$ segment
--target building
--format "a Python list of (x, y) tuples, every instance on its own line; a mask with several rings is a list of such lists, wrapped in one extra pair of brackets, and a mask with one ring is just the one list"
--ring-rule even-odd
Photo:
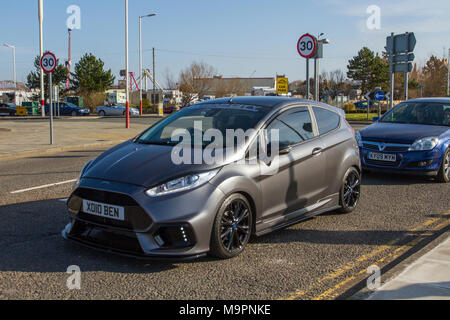
[(32, 101), (33, 97), (39, 93), (39, 90), (31, 90), (24, 84), (20, 82), (16, 82), (14, 85), (14, 81), (0, 81), (0, 102), (4, 102), (13, 103), (19, 106), (26, 101)]
[(215, 76), (212, 78), (204, 78), (194, 79), (194, 87), (200, 87), (204, 88), (204, 95), (212, 95), (216, 97), (220, 97), (232, 95), (250, 95), (253, 87), (266, 87), (275, 88), (275, 77), (247, 78), (234, 77), (230, 78), (225, 78), (221, 76)]

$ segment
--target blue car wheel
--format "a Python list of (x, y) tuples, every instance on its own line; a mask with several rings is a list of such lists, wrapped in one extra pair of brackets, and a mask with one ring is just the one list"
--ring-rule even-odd
[(439, 182), (448, 183), (450, 180), (450, 149), (447, 149), (444, 155), (440, 169), (438, 173), (437, 179)]

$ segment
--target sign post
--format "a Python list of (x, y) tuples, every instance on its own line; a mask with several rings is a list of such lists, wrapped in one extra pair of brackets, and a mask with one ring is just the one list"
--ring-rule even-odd
[(297, 46), (297, 50), (300, 56), (301, 56), (306, 59), (306, 99), (309, 99), (309, 59), (314, 56), (316, 52), (317, 44), (317, 39), (313, 36), (307, 33), (301, 36), (298, 41)]
[(391, 95), (389, 105), (391, 109), (393, 107), (394, 81), (394, 73), (404, 72), (404, 92), (405, 100), (408, 100), (408, 72), (412, 72), (412, 62), (415, 58), (413, 53), (416, 43), (416, 39), (414, 33), (405, 32), (407, 33), (395, 35), (392, 33), (386, 39), (386, 44), (385, 48), (389, 58), (390, 72), (390, 89)]
[(371, 92), (370, 91), (366, 93), (365, 97), (367, 100), (367, 120), (369, 120), (370, 116), (370, 104), (371, 100), (370, 96)]
[(56, 58), (54, 54), (50, 52), (46, 52), (42, 57), (40, 61), (40, 65), (42, 69), (45, 73), (49, 74), (49, 108), (50, 130), (50, 144), (53, 144), (53, 110), (52, 87), (53, 89), (52, 82), (52, 74), (53, 72), (56, 68), (57, 62)]

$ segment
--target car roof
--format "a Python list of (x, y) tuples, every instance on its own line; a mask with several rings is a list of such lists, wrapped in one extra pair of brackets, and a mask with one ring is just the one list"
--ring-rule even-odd
[(339, 109), (324, 103), (306, 99), (294, 98), (290, 97), (268, 96), (238, 96), (234, 97), (218, 98), (217, 99), (202, 101), (194, 104), (193, 106), (200, 106), (203, 104), (230, 104), (251, 105), (271, 108), (275, 110), (276, 109), (280, 109), (284, 107), (289, 105), (301, 103), (310, 104), (321, 106), (339, 113)]
[(450, 98), (448, 97), (428, 97), (426, 98), (419, 98), (403, 101), (406, 102), (429, 102), (446, 103), (450, 103)]

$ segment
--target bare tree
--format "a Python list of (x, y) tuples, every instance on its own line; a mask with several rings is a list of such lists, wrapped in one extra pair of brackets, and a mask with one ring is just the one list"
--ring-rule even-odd
[(168, 67), (166, 67), (164, 71), (163, 75), (165, 82), (166, 88), (169, 89), (176, 89), (177, 87), (177, 83), (173, 76)]
[(180, 89), (183, 95), (182, 100), (183, 106), (187, 106), (197, 97), (201, 97), (205, 95), (214, 85), (213, 80), (213, 76), (217, 74), (217, 72), (215, 68), (203, 62), (193, 62), (190, 66), (185, 69), (180, 73), (179, 82)]

